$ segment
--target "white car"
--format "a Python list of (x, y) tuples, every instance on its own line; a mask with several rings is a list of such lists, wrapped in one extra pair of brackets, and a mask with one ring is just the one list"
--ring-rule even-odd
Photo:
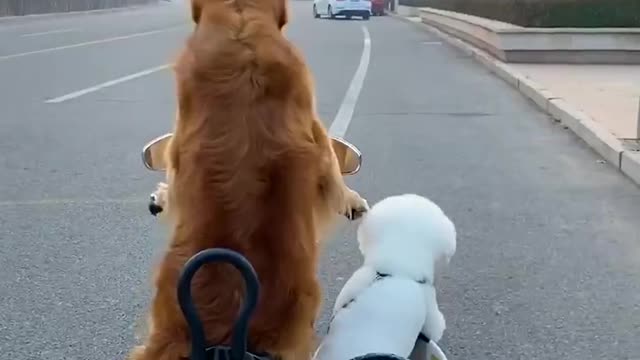
[(369, 20), (371, 13), (371, 0), (314, 0), (313, 5), (313, 14), (315, 18), (319, 18), (323, 15), (333, 18), (340, 16), (344, 16), (348, 18), (355, 16), (361, 17), (365, 20)]

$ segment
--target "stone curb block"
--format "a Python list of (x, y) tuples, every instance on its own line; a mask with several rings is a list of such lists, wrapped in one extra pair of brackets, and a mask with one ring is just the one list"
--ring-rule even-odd
[(472, 49), (468, 48), (462, 40), (456, 39), (451, 39), (450, 42), (454, 44), (455, 47), (461, 51), (466, 55), (470, 56), (474, 56), (475, 54), (473, 50), (475, 49)]
[(568, 115), (571, 110), (571, 106), (563, 99), (554, 99), (549, 101), (548, 108), (548, 112), (552, 118), (562, 123), (571, 129), (576, 128), (577, 124), (576, 123), (577, 119)]
[(499, 77), (511, 85), (515, 87), (517, 87), (519, 83), (518, 76), (514, 75), (513, 72), (508, 69), (506, 65), (500, 62), (496, 62), (494, 61), (493, 63), (495, 67), (495, 69), (494, 73)]
[(471, 56), (477, 61), (485, 66), (493, 73), (514, 87), (520, 92), (531, 100), (553, 118), (560, 121), (570, 129), (596, 152), (640, 186), (640, 152), (630, 152), (625, 150), (620, 140), (586, 114), (576, 109), (563, 99), (555, 96), (552, 92), (511, 68), (487, 53), (455, 37), (426, 24), (412, 22), (397, 15), (393, 16), (402, 19), (412, 24), (420, 26), (433, 33), (454, 47)]
[(621, 155), (624, 151), (621, 141), (614, 136), (599, 124), (591, 119), (588, 115), (575, 109), (568, 103), (562, 99), (549, 100), (549, 113), (568, 127), (589, 145), (606, 160), (620, 169), (621, 163)]
[(630, 178), (634, 180), (635, 182), (640, 184), (640, 152), (634, 152), (626, 151), (622, 153), (621, 160), (621, 171)]
[(549, 104), (551, 100), (557, 99), (550, 90), (545, 89), (545, 88), (531, 79), (529, 78), (523, 77), (518, 80), (518, 89), (525, 95), (541, 108), (545, 110), (545, 112), (549, 113)]

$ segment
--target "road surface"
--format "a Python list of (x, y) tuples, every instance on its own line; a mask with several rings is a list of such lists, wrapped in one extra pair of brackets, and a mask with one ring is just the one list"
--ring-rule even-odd
[[(439, 278), (439, 299), (449, 326), (442, 344), (452, 359), (639, 359), (640, 353), (640, 193), (639, 188), (604, 162), (569, 131), (551, 121), (515, 91), (466, 56), (413, 25), (385, 16), (367, 21), (313, 20), (310, 2), (292, 2), (292, 23), (286, 33), (303, 51), (316, 77), (319, 111), (328, 126), (340, 130), (365, 153), (362, 171), (347, 181), (373, 203), (388, 195), (415, 191), (436, 200), (455, 222), (459, 231), (458, 250), (448, 271)], [(166, 241), (165, 229), (146, 210), (147, 195), (162, 175), (144, 170), (138, 153), (146, 141), (171, 129), (175, 105), (173, 77), (164, 65), (171, 62), (191, 28), (185, 6), (162, 2), (161, 6), (92, 15), (44, 17), (0, 23), (0, 338), (0, 359), (122, 359), (134, 342), (150, 298), (150, 271)], [(325, 310), (360, 261), (352, 226), (341, 224), (319, 270), (326, 286)], [(323, 334), (327, 318), (326, 309), (317, 329)]]

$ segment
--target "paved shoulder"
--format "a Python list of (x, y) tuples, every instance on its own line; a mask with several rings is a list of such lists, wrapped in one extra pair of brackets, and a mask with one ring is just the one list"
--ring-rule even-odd
[[(459, 230), (459, 250), (441, 284), (441, 304), (449, 322), (445, 343), (453, 358), (496, 359), (579, 359), (607, 357), (628, 359), (640, 353), (640, 306), (638, 301), (640, 292), (640, 223), (636, 220), (640, 210), (640, 192), (636, 186), (597, 156), (574, 135), (549, 119), (514, 90), (462, 53), (440, 43), (439, 39), (411, 25), (392, 18), (373, 18), (368, 24), (372, 39), (372, 55), (370, 69), (347, 137), (362, 149), (365, 161), (362, 172), (353, 179), (354, 186), (373, 202), (392, 194), (415, 192), (431, 197), (452, 217)], [(353, 240), (333, 245), (332, 255), (348, 265), (342, 272), (325, 265), (331, 289), (339, 289), (342, 280), (359, 261), (355, 244)]]

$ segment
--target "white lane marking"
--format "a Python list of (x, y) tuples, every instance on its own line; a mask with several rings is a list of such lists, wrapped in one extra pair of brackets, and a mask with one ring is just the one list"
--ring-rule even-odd
[(45, 103), (59, 103), (80, 97), (81, 96), (109, 87), (145, 76), (149, 75), (153, 73), (167, 69), (173, 65), (171, 64), (166, 64), (159, 66), (155, 67), (131, 74), (115, 79), (99, 84), (64, 95), (54, 98), (45, 101)]
[(20, 37), (33, 37), (46, 35), (55, 34), (66, 33), (79, 31), (75, 28), (71, 28), (69, 29), (62, 29), (46, 31), (42, 32), (30, 33), (20, 35)]
[(329, 133), (336, 136), (342, 137), (346, 134), (354, 112), (356, 104), (366, 76), (370, 60), (371, 46), (371, 38), (368, 30), (366, 26), (362, 26), (362, 30), (364, 34), (364, 44), (360, 62), (341, 105), (329, 129)]
[(442, 45), (442, 42), (438, 41), (424, 41), (422, 42), (421, 43), (421, 44), (426, 45)]
[(61, 46), (14, 54), (0, 56), (0, 61), (32, 55), (45, 53), (68, 49), (92, 45), (105, 43), (151, 35), (173, 31), (184, 27), (187, 25), (180, 25), (163, 29), (150, 31), (131, 34), (127, 35), (108, 38)]

